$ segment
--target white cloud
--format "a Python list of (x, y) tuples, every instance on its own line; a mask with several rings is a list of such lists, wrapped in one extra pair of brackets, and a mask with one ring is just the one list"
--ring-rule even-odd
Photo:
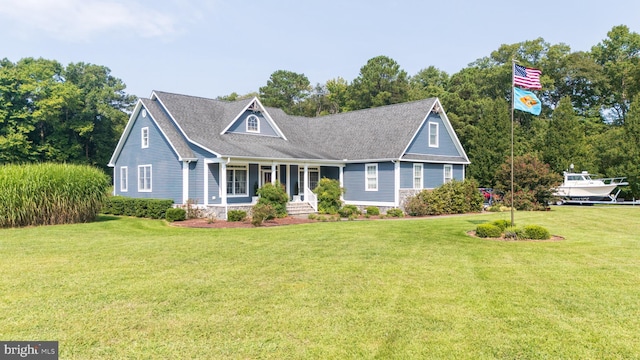
[(178, 20), (174, 15), (158, 11), (152, 3), (145, 7), (137, 1), (95, 0), (4, 0), (0, 10), (0, 17), (8, 18), (16, 25), (23, 35), (31, 35), (35, 33), (62, 40), (73, 41), (80, 41), (87, 40), (95, 36), (111, 32), (124, 33), (141, 37), (157, 37), (170, 36), (178, 32), (177, 26)]

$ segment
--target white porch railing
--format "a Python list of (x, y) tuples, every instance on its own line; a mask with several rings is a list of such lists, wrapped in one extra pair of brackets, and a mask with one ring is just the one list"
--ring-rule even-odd
[(305, 201), (309, 203), (315, 211), (318, 211), (317, 199), (317, 195), (311, 191), (308, 187), (305, 187), (304, 196)]

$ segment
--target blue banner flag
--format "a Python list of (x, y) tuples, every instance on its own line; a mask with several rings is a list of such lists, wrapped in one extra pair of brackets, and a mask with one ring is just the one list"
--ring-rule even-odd
[(541, 113), (541, 103), (540, 101), (533, 92), (514, 87), (514, 109), (515, 109), (531, 113), (531, 114), (538, 115)]

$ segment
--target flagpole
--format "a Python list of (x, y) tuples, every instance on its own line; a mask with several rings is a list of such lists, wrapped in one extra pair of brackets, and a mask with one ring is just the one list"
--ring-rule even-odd
[(511, 109), (511, 154), (510, 158), (511, 166), (511, 227), (515, 226), (514, 223), (514, 106), (514, 99), (515, 93), (514, 86), (515, 66), (516, 60), (512, 58), (512, 78)]

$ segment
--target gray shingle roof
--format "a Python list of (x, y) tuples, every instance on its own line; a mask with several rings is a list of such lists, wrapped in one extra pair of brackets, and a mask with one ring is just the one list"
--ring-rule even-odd
[[(313, 118), (291, 116), (276, 108), (266, 108), (266, 111), (283, 133), (287, 140), (281, 138), (246, 134), (221, 133), (248, 105), (251, 100), (243, 100), (231, 102), (155, 91), (156, 100), (142, 100), (149, 110), (157, 108), (152, 103), (161, 102), (189, 140), (222, 156), (267, 158), (282, 159), (334, 160), (339, 161), (343, 160), (400, 159), (418, 129), (435, 103), (435, 98)], [(159, 108), (151, 113), (156, 118)], [(167, 119), (157, 120), (164, 124)], [(173, 138), (177, 134), (166, 135)]]
[(180, 159), (196, 159), (195, 155), (185, 140), (160, 106), (157, 101), (152, 101), (148, 99), (140, 99), (152, 117), (156, 122), (178, 154)]

